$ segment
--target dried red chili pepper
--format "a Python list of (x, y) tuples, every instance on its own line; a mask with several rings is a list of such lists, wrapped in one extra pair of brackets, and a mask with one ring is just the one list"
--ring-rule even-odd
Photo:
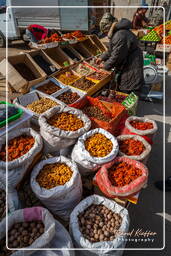
[(136, 129), (140, 130), (144, 130), (153, 129), (153, 124), (150, 122), (145, 122), (134, 120), (132, 121), (130, 121), (131, 126), (132, 126)]
[(129, 156), (135, 155), (139, 155), (142, 154), (145, 149), (144, 145), (141, 141), (132, 139), (124, 139), (126, 140), (119, 141), (119, 145), (120, 151)]
[(142, 170), (139, 169), (132, 165), (125, 162), (119, 162), (117, 163), (116, 163), (109, 169), (108, 174), (109, 179), (113, 186), (120, 187), (122, 187), (129, 184), (136, 179), (142, 175)]

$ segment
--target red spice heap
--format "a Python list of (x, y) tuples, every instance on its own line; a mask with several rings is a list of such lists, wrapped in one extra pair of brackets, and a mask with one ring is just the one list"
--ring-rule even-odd
[(142, 171), (139, 169), (125, 162), (119, 162), (117, 163), (116, 163), (109, 169), (108, 174), (109, 180), (111, 181), (112, 185), (118, 187), (122, 187), (129, 184), (136, 179), (142, 175)]
[[(8, 161), (12, 161), (22, 156), (28, 152), (33, 146), (35, 141), (33, 137), (32, 136), (22, 135), (17, 137), (13, 139), (11, 139), (8, 143)], [(0, 160), (5, 161), (6, 161), (6, 145), (4, 144), (1, 149), (0, 154)]]
[(142, 154), (145, 149), (145, 148), (142, 142), (138, 140), (130, 139), (126, 139), (122, 141), (119, 141), (119, 145), (120, 151), (129, 156), (135, 155), (139, 155)]
[(150, 122), (144, 122), (133, 120), (134, 121), (130, 121), (131, 126), (132, 126), (136, 129), (140, 130), (144, 130), (153, 129), (153, 124)]

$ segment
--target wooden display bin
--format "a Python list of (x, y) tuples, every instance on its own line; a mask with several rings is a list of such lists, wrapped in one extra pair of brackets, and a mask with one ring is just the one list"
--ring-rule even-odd
[[(0, 64), (0, 71), (5, 77), (6, 75), (6, 65), (7, 63), (8, 73), (8, 82), (13, 89), (17, 92), (19, 92), (24, 93), (28, 91), (30, 87), (44, 80), (46, 80), (45, 79), (47, 75), (46, 74), (36, 63), (28, 54), (18, 54), (20, 55), (16, 55), (8, 57), (8, 62), (6, 63), (7, 60), (5, 58)], [(25, 67), (28, 67), (28, 72), (31, 71), (34, 77), (34, 79), (30, 80), (28, 79), (30, 75), (29, 73), (27, 74), (28, 78), (24, 75), (26, 77), (23, 77), (23, 73), (24, 71), (22, 69), (17, 71), (16, 66), (16, 65), (22, 63), (27, 66)]]
[(104, 52), (108, 50), (106, 46), (102, 43), (98, 37), (94, 34), (95, 35), (90, 35), (89, 37), (92, 42), (99, 48), (101, 52)]
[(94, 44), (90, 38), (87, 39), (80, 43), (91, 53), (91, 56), (95, 56), (101, 53), (101, 50)]
[(88, 51), (86, 47), (84, 47), (84, 45), (79, 42), (70, 46), (75, 49), (84, 59), (86, 59), (90, 57), (91, 57), (91, 53)]
[(72, 59), (68, 58), (68, 56), (62, 51), (60, 47), (54, 47), (56, 48), (51, 48), (43, 50), (44, 53), (45, 51), (45, 54), (62, 68), (65, 67), (65, 63), (64, 65), (65, 62), (69, 64), (70, 65), (71, 65), (75, 62), (72, 61)]
[[(60, 46), (61, 50), (65, 53), (64, 54), (68, 56), (68, 58), (72, 59), (73, 62), (78, 62), (82, 60), (83, 58), (74, 48), (69, 45), (62, 45)], [(75, 55), (75, 59), (74, 57)]]

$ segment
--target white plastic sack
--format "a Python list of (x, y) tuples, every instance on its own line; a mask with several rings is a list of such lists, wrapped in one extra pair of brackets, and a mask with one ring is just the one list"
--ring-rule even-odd
[[(9, 189), (13, 188), (17, 187), (16, 186), (22, 179), (29, 166), (30, 166), (37, 154), (42, 150), (43, 146), (43, 142), (41, 137), (37, 132), (30, 128), (25, 128), (20, 130), (12, 132), (8, 135), (8, 140), (10, 140), (14, 138), (24, 134), (27, 135), (31, 135), (35, 140), (35, 142), (32, 148), (24, 155), (12, 161), (8, 161), (8, 183)], [(0, 179), (5, 185), (6, 181), (6, 162), (4, 161), (0, 161)], [(2, 145), (6, 143), (6, 139), (4, 138), (3, 137), (1, 141), (0, 139), (0, 151), (2, 146)]]
[[(131, 117), (128, 117), (125, 123), (125, 127), (131, 132), (142, 136), (149, 136), (153, 137), (153, 136), (157, 131), (157, 125), (155, 121), (147, 118), (145, 117), (129, 116)], [(143, 122), (149, 122), (153, 124), (153, 128), (151, 129), (145, 130), (141, 130), (135, 129), (135, 128), (131, 126), (130, 121), (134, 121), (135, 120)]]
[[(111, 161), (117, 156), (119, 148), (118, 143), (116, 139), (112, 134), (105, 130), (100, 128), (96, 128), (96, 129), (91, 130), (80, 137), (79, 138), (76, 144), (73, 149), (71, 156), (71, 157), (77, 164), (82, 175), (89, 173), (93, 171), (95, 171), (102, 166), (102, 165)], [(85, 145), (84, 144), (86, 139), (96, 133), (100, 133), (105, 135), (113, 144), (113, 148), (112, 150), (107, 156), (103, 157), (95, 157), (91, 156), (89, 152), (85, 149)]]
[[(91, 122), (89, 118), (81, 111), (77, 109), (68, 107), (66, 106), (57, 106), (53, 108), (40, 115), (39, 120), (40, 132), (44, 140), (44, 145), (45, 145), (44, 149), (45, 153), (51, 153), (55, 152), (72, 145), (76, 142), (77, 138), (82, 135), (89, 130), (91, 126)], [(57, 113), (61, 113), (62, 112), (66, 112), (74, 114), (84, 122), (84, 127), (81, 128), (76, 131), (66, 131), (49, 125), (47, 121), (50, 117)]]
[[(90, 248), (86, 251), (79, 251), (79, 255), (82, 256), (88, 256), (86, 255), (93, 256), (104, 256), (108, 255), (115, 256), (121, 256), (123, 252), (123, 251), (119, 250), (117, 251), (114, 249), (119, 248), (124, 248), (126, 243), (126, 242), (121, 240), (121, 239), (115, 239), (112, 241), (108, 241), (92, 243), (88, 241), (90, 240), (85, 239), (79, 229), (78, 216), (78, 215), (91, 205), (94, 204), (100, 204), (104, 205), (108, 208), (117, 213), (122, 217), (122, 221), (121, 226), (119, 230), (122, 232), (128, 232), (129, 226), (129, 215), (127, 209), (119, 205), (115, 202), (104, 197), (102, 197), (97, 195), (93, 195), (86, 198), (79, 203), (75, 208), (71, 214), (70, 221), (70, 227), (69, 225), (71, 237), (73, 238), (74, 247), (79, 248)], [(123, 237), (123, 238), (126, 238), (126, 236)], [(120, 238), (122, 238), (122, 237), (121, 235)]]
[(122, 156), (132, 159), (142, 162), (145, 164), (146, 164), (150, 154), (151, 150), (151, 145), (142, 137), (138, 135), (121, 135), (117, 137), (118, 142), (119, 141), (123, 141), (127, 139), (132, 139), (137, 140), (142, 142), (145, 148), (145, 150), (139, 155), (133, 155), (129, 156), (125, 154), (119, 149), (119, 156)]
[[(65, 220), (68, 220), (71, 212), (76, 205), (78, 204), (81, 199), (82, 195), (82, 183), (80, 174), (76, 165), (74, 162), (62, 156), (54, 158), (50, 158), (42, 161), (34, 167), (33, 171), (32, 171), (30, 184), (33, 191), (39, 200), (52, 212)], [(36, 178), (39, 173), (43, 167), (43, 166), (47, 164), (51, 164), (52, 163), (64, 163), (70, 167), (73, 173), (71, 178), (68, 182), (63, 185), (57, 186), (51, 189), (46, 189), (42, 187), (40, 187), (36, 180)]]
[[(17, 251), (12, 254), (12, 256), (29, 256), (27, 255), (40, 256), (74, 256), (74, 251), (69, 251), (69, 249), (74, 247), (73, 246), (72, 241), (70, 236), (66, 229), (56, 220), (53, 217), (50, 212), (46, 209), (42, 207), (35, 207), (31, 208), (26, 208), (21, 210), (15, 211), (12, 215), (8, 217), (8, 223), (9, 229), (14, 223), (19, 222), (27, 221), (40, 220), (44, 223), (45, 227), (45, 232), (37, 239), (33, 242), (31, 246), (27, 247), (27, 249), (31, 248), (50, 248), (59, 249), (60, 250), (54, 251), (49, 250), (45, 251), (35, 251), (33, 250)], [(0, 239), (2, 239), (5, 235), (5, 225), (6, 220), (4, 219), (2, 223), (0, 223), (0, 230), (2, 230), (2, 232), (0, 232)], [(63, 249), (61, 248), (68, 248), (68, 250), (64, 251), (60, 251)]]

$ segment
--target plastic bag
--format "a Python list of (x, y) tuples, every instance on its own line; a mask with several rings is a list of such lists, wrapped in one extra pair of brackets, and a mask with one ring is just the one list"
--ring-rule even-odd
[[(90, 255), (88, 256), (105, 255), (103, 256), (109, 255), (113, 256), (114, 255), (118, 256), (122, 255), (123, 251), (117, 250), (119, 251), (113, 251), (117, 248), (124, 248), (126, 243), (126, 242), (121, 239), (115, 239), (112, 241), (106, 241), (102, 242), (92, 243), (85, 239), (79, 229), (78, 216), (78, 215), (91, 205), (94, 204), (100, 205), (99, 204), (105, 205), (108, 208), (117, 213), (122, 217), (122, 222), (121, 226), (119, 230), (122, 232), (128, 232), (129, 226), (129, 215), (127, 209), (119, 205), (115, 202), (104, 197), (102, 197), (97, 195), (93, 195), (86, 198), (79, 203), (75, 208), (71, 214), (70, 221), (70, 232), (72, 239), (73, 237), (73, 242), (76, 248), (90, 248), (86, 251), (79, 251), (79, 255), (82, 256), (86, 255), (84, 256)], [(126, 238), (126, 236), (123, 237)], [(96, 250), (91, 250), (94, 249)]]
[[(36, 251), (32, 250), (22, 251), (24, 250), (14, 252), (11, 256), (25, 256), (29, 255), (38, 256), (38, 255), (45, 256), (74, 256), (74, 251), (69, 252), (69, 249), (74, 247), (73, 246), (72, 241), (70, 236), (66, 229), (58, 221), (54, 219), (50, 212), (46, 209), (42, 207), (35, 207), (31, 208), (27, 208), (15, 211), (12, 215), (8, 217), (8, 223), (9, 229), (14, 223), (19, 222), (27, 221), (40, 220), (44, 223), (45, 228), (45, 232), (37, 239), (33, 242), (31, 246), (27, 247), (27, 249), (31, 248), (59, 248), (59, 250), (55, 251), (48, 250), (46, 251)], [(5, 228), (6, 220), (4, 219), (0, 224), (0, 230), (4, 230), (0, 234), (0, 239), (2, 239), (5, 235)], [(68, 248), (68, 250), (62, 252), (62, 248)]]
[[(91, 122), (90, 119), (79, 110), (65, 106), (58, 106), (49, 110), (42, 114), (39, 118), (40, 132), (44, 140), (44, 142), (45, 148), (44, 146), (45, 153), (51, 153), (55, 152), (72, 145), (76, 142), (77, 138), (82, 135), (89, 130), (91, 126)], [(81, 128), (75, 131), (66, 131), (49, 125), (47, 121), (52, 116), (57, 113), (61, 113), (62, 112), (66, 112), (74, 114), (84, 122), (84, 127)]]
[[(13, 161), (8, 161), (8, 183), (9, 189), (15, 188), (17, 184), (21, 181), (24, 176), (26, 171), (33, 161), (38, 153), (40, 153), (43, 147), (43, 142), (41, 137), (37, 132), (30, 128), (25, 128), (17, 131), (11, 132), (8, 136), (8, 140), (10, 140), (21, 135), (31, 135), (35, 140), (35, 142), (33, 146), (27, 153)], [(6, 181), (6, 162), (4, 161), (0, 161), (0, 179), (5, 185)], [(5, 137), (1, 139), (0, 144), (0, 151), (2, 146), (2, 145), (6, 143), (6, 139)]]
[(136, 135), (121, 135), (117, 137), (118, 142), (119, 141), (123, 141), (127, 139), (132, 139), (137, 140), (142, 142), (145, 148), (143, 152), (139, 155), (131, 155), (131, 156), (124, 154), (119, 148), (119, 155), (122, 156), (132, 159), (142, 162), (145, 164), (146, 164), (150, 154), (151, 150), (151, 146), (143, 137)]
[[(118, 143), (114, 136), (105, 130), (100, 128), (95, 128), (97, 129), (91, 130), (79, 138), (76, 144), (73, 149), (71, 156), (72, 158), (77, 164), (82, 175), (90, 172), (95, 171), (102, 166), (102, 165), (111, 161), (117, 156), (119, 148)], [(90, 154), (85, 148), (84, 141), (85, 143), (86, 139), (96, 133), (100, 133), (105, 135), (111, 141), (113, 145), (113, 149), (112, 150), (107, 156), (103, 157), (94, 157), (90, 155)]]
[[(125, 128), (122, 133), (123, 134), (136, 134), (141, 136), (144, 137), (145, 140), (151, 144), (155, 134), (156, 133), (158, 128), (157, 129), (157, 125), (156, 122), (145, 117), (130, 116), (129, 119), (128, 117), (125, 123)], [(149, 122), (153, 124), (153, 128), (152, 129), (144, 130), (139, 130), (134, 128), (130, 123), (130, 121), (134, 121), (135, 120), (143, 122)]]
[[(50, 210), (55, 214), (59, 216), (65, 220), (68, 220), (71, 212), (76, 205), (78, 204), (81, 199), (82, 195), (82, 183), (80, 174), (75, 163), (72, 161), (62, 156), (55, 158), (50, 158), (46, 160), (41, 161), (40, 163), (36, 165), (32, 172), (30, 184), (33, 191), (36, 195), (39, 200)], [(40, 187), (36, 180), (36, 178), (40, 171), (43, 167), (44, 165), (52, 163), (62, 163), (60, 162), (64, 163), (70, 167), (73, 172), (73, 174), (70, 180), (62, 186), (57, 186), (51, 189), (47, 189)]]
[[(126, 157), (117, 157), (116, 159), (111, 162), (107, 164), (102, 166), (100, 170), (96, 173), (96, 175), (94, 179), (95, 182), (103, 193), (108, 197), (112, 198), (117, 197), (126, 197), (134, 194), (138, 192), (142, 188), (146, 185), (148, 178), (148, 170), (146, 166), (140, 162), (136, 161), (137, 160), (130, 159)], [(116, 162), (125, 162), (134, 166), (142, 170), (142, 175), (138, 178), (129, 184), (122, 187), (116, 187), (112, 185), (108, 177), (108, 169), (112, 167)]]

